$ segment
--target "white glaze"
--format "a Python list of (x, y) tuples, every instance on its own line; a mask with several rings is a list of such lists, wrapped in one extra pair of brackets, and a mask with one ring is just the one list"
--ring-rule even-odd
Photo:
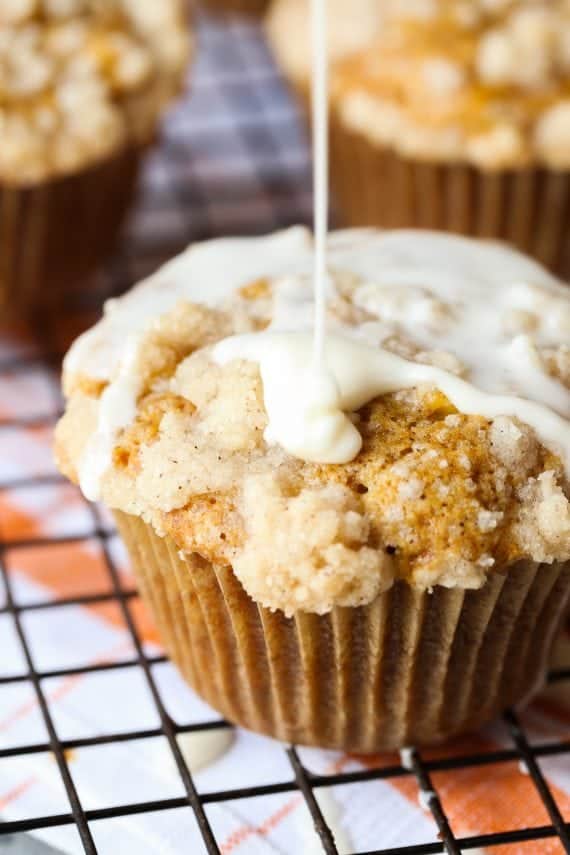
[(418, 802), (421, 808), (426, 811), (430, 811), (432, 803), (437, 799), (437, 794), (432, 790), (426, 790), (420, 789), (418, 793)]
[(409, 771), (413, 771), (414, 766), (413, 761), (415, 748), (408, 746), (404, 746), (399, 751), (401, 766), (405, 769)]
[[(225, 755), (233, 745), (236, 739), (235, 730), (229, 727), (186, 732), (179, 735), (177, 741), (185, 762), (192, 775), (196, 774), (213, 765)], [(175, 777), (179, 779), (179, 773), (171, 750), (166, 750), (163, 744), (157, 745), (156, 763), (157, 769), (169, 778)]]
[(110, 461), (116, 437), (120, 431), (131, 423), (136, 415), (136, 404), (140, 388), (140, 380), (135, 366), (141, 345), (140, 335), (132, 334), (127, 338), (117, 375), (113, 382), (104, 389), (100, 399), (97, 431), (92, 434), (78, 468), (79, 482), (83, 493), (88, 500), (97, 501), (100, 497), (100, 482)]
[(313, 280), (315, 297), (314, 320), (314, 357), (315, 381), (312, 385), (318, 388), (321, 377), (327, 385), (324, 347), (326, 328), (326, 298), (327, 294), (326, 281), (326, 248), (328, 228), (328, 80), (327, 45), (327, 17), (326, 0), (312, 0), (311, 6), (312, 16), (313, 69), (312, 80), (313, 186), (314, 210), (314, 265)]
[(102, 320), (76, 340), (64, 360), (64, 371), (68, 374), (80, 374), (99, 379), (112, 381), (101, 395), (97, 430), (91, 437), (78, 468), (79, 483), (83, 493), (91, 501), (99, 501), (101, 479), (111, 460), (113, 447), (119, 431), (133, 420), (141, 387), (136, 365), (139, 348), (144, 345), (144, 334), (161, 315), (175, 308), (180, 301), (186, 300), (215, 305), (241, 286), (263, 275), (271, 258), (277, 272), (294, 270), (291, 260), (306, 253), (310, 245), (310, 237), (305, 229), (296, 227), (263, 238), (237, 239), (233, 238), (214, 240), (193, 246), (123, 297), (106, 303)]
[[(357, 328), (344, 328), (336, 321), (333, 333), (352, 336), (376, 348), (392, 334), (404, 336), (425, 351), (440, 350), (455, 354), (465, 367), (464, 377), (477, 391), (506, 398), (518, 397), (542, 408), (534, 427), (545, 442), (543, 415), (555, 444), (568, 447), (570, 392), (547, 375), (534, 348), (570, 343), (570, 291), (536, 263), (505, 246), (436, 233), (406, 231), (384, 232), (362, 229), (331, 233), (328, 242), (329, 290), (333, 292), (335, 275), (349, 273), (359, 280), (354, 299), (373, 319)], [(182, 300), (218, 304), (235, 289), (264, 275), (274, 283), (274, 319), (269, 332), (311, 331), (313, 315), (311, 278), (313, 266), (312, 241), (307, 229), (295, 228), (266, 237), (212, 241), (192, 248), (111, 306), (103, 320), (76, 342), (66, 359), (65, 372), (111, 380), (110, 388), (123, 385), (120, 396), (109, 391), (100, 412), (99, 429), (90, 443), (81, 468), (94, 483), (109, 464), (114, 438), (108, 424), (127, 424), (136, 404), (136, 371), (130, 394), (124, 394), (135, 344), (125, 349), (125, 340), (140, 339), (155, 320)], [(255, 349), (266, 351), (267, 332), (257, 335)], [(298, 411), (298, 394), (291, 383), (291, 412)], [(222, 353), (238, 346), (221, 343), (214, 353)], [(532, 329), (519, 330), (521, 311)], [(93, 497), (98, 493), (97, 483), (86, 486)], [(562, 430), (566, 438), (562, 443), (554, 437)], [(442, 372), (446, 379), (453, 383), (453, 375)]]
[[(314, 793), (326, 823), (333, 835), (339, 855), (348, 855), (355, 850), (350, 837), (341, 819), (342, 811), (330, 788), (326, 789), (319, 788)], [(302, 855), (322, 855), (323, 851), (322, 843), (315, 829), (312, 818), (306, 809), (302, 808), (298, 814), (301, 826), (302, 840)]]
[(231, 747), (235, 741), (235, 731), (231, 728), (218, 728), (180, 734), (177, 739), (186, 763), (191, 773), (195, 774), (217, 762)]
[[(560, 394), (557, 399), (562, 415), (540, 403), (517, 396), (486, 393), (467, 381), (439, 368), (406, 360), (382, 348), (375, 348), (348, 336), (328, 334), (325, 341), (325, 361), (328, 371), (319, 377), (314, 371), (307, 372), (312, 342), (310, 333), (265, 333), (231, 337), (217, 344), (214, 351), (216, 361), (223, 364), (238, 358), (258, 362), (263, 382), (265, 407), (268, 415), (267, 440), (279, 444), (294, 456), (318, 463), (347, 463), (357, 455), (362, 443), (361, 435), (347, 415), (378, 396), (422, 385), (433, 386), (441, 390), (460, 412), (492, 418), (500, 415), (516, 417), (533, 428), (547, 447), (560, 454), (570, 471), (570, 393), (558, 383)], [(537, 398), (543, 397), (537, 387)], [(552, 390), (548, 386), (548, 398)]]
[(81, 373), (90, 377), (108, 380), (114, 378), (124, 357), (125, 339), (149, 329), (155, 320), (175, 307), (181, 301), (193, 301), (208, 305), (216, 305), (238, 288), (268, 273), (276, 276), (297, 273), (296, 258), (301, 269), (303, 261), (311, 250), (311, 238), (307, 230), (301, 227), (295, 227), (258, 238), (225, 238), (212, 240), (194, 245), (165, 265), (155, 274), (135, 287), (121, 298), (106, 301), (103, 319), (75, 340), (64, 361), (64, 371), (70, 374)]

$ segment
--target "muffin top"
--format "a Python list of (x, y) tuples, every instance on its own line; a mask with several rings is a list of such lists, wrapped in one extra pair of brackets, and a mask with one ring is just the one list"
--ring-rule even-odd
[[(570, 457), (570, 291), (537, 264), (502, 245), (433, 233), (348, 230), (329, 236), (328, 361), (344, 363), (344, 346), (361, 349), (373, 374), (379, 357), (417, 375), (417, 381), (407, 385), (391, 377), (392, 391), (345, 407), (359, 435), (361, 450), (341, 464), (300, 457), (280, 441), (270, 398), (271, 381), (291, 368), (279, 350), (272, 369), (254, 352), (271, 340), (288, 341), (291, 333), (310, 341), (312, 318), (312, 238), (302, 227), (263, 238), (223, 239), (196, 245), (124, 297), (106, 305), (104, 318), (75, 343), (65, 360), (63, 385), (69, 403), (55, 435), (58, 466), (92, 498), (101, 498), (108, 506), (141, 517), (183, 550), (219, 565), (230, 565), (254, 600), (289, 614), (301, 610), (323, 613), (335, 606), (365, 604), (399, 578), (423, 590), (437, 584), (472, 589), (518, 560), (545, 562), (570, 559), (570, 506), (567, 498)], [(307, 363), (299, 353), (299, 397)], [(295, 414), (297, 402), (294, 389), (289, 406)], [(468, 395), (456, 399), (454, 383)], [(475, 410), (465, 402), (475, 395)]]
[(182, 0), (8, 0), (0, 2), (0, 181), (20, 185), (33, 184), (55, 176), (72, 173), (107, 157), (130, 142), (143, 143), (151, 140), (162, 111), (181, 87), (189, 51), (189, 41)]
[(387, 0), (385, 20), (379, 38), (334, 67), (332, 95), (345, 123), (377, 143), (394, 147), (399, 153), (421, 159), (468, 162), (486, 170), (516, 168), (538, 163), (553, 169), (567, 169), (570, 164), (570, 2), (564, 0)]

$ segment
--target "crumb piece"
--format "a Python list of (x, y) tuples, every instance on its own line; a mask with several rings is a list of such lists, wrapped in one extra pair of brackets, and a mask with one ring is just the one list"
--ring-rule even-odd
[(496, 458), (510, 470), (516, 469), (522, 474), (531, 471), (536, 465), (538, 458), (538, 442), (531, 429), (517, 420), (502, 415), (492, 421), (490, 433), (491, 449)]
[(444, 422), (448, 427), (452, 428), (456, 428), (460, 426), (461, 422), (461, 416), (455, 413), (445, 416)]
[(513, 535), (518, 541), (522, 553), (530, 555), (535, 560), (549, 563), (555, 560), (570, 560), (570, 504), (558, 480), (557, 474), (553, 471), (542, 472), (537, 478), (530, 478), (519, 492), (520, 505)]
[(243, 549), (238, 552), (234, 561), (235, 573), (253, 599), (272, 609), (281, 608), (288, 616), (298, 610), (326, 613), (335, 605), (355, 606), (371, 601), (375, 595), (392, 584), (393, 574), (390, 558), (383, 552), (368, 545), (369, 523), (351, 491), (338, 485), (304, 489), (297, 495), (289, 496), (286, 483), (282, 484), (273, 476), (247, 478), (242, 501), (243, 515), (248, 521), (248, 536)]
[(424, 489), (424, 482), (417, 478), (412, 478), (408, 481), (403, 481), (399, 484), (398, 491), (402, 499), (407, 500), (413, 500), (417, 499), (421, 496)]
[(488, 532), (494, 530), (503, 518), (504, 514), (501, 512), (493, 512), (484, 509), (478, 512), (477, 523), (481, 532)]

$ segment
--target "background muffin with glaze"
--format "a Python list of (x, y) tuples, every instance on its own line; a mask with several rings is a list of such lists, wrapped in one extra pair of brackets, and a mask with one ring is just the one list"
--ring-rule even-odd
[(176, 0), (53, 0), (8, 0), (0, 5), (0, 296), (2, 318), (57, 303), (71, 286), (79, 285), (110, 252), (134, 193), (142, 154), (155, 137), (162, 114), (182, 87), (190, 46), (183, 3)]

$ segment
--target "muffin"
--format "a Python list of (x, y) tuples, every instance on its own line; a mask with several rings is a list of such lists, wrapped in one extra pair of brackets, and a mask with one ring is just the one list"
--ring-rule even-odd
[[(349, 51), (350, 35), (345, 36), (343, 56), (331, 59), (331, 176), (341, 216), (345, 224), (390, 227), (422, 227), (508, 240), (566, 278), (570, 275), (570, 196), (568, 174), (570, 163), (570, 7), (565, 0), (445, 0), (417, 2), (386, 0), (377, 33)], [(269, 33), (278, 61), (298, 89), (301, 76), (292, 74), (291, 49), (285, 27), (270, 27)], [(281, 9), (289, 1), (276, 0)], [(304, 47), (308, 65), (309, 47)]]
[[(429, 232), (349, 230), (330, 235), (327, 360), (346, 399), (342, 425), (358, 443), (340, 462), (325, 461), (288, 440), (278, 419), (292, 412), (295, 427), (306, 386), (312, 331), (312, 237), (300, 226), (263, 238), (219, 239), (195, 246), (105, 310), (104, 318), (73, 345), (63, 365), (67, 409), (55, 432), (58, 467), (91, 498), (112, 508), (138, 577), (141, 593), (154, 615), (168, 653), (194, 689), (229, 720), (283, 740), (360, 752), (434, 743), (482, 724), (508, 705), (526, 699), (541, 685), (552, 642), (570, 593), (570, 421), (570, 292), (536, 263), (500, 244)], [(351, 348), (356, 348), (360, 377), (351, 381)], [(365, 378), (385, 392), (361, 391)], [(287, 349), (292, 335), (300, 350), (293, 358)]]
[(0, 317), (19, 314), (60, 303), (71, 286), (79, 286), (112, 249), (134, 193), (142, 154), (155, 137), (163, 111), (181, 89), (190, 48), (182, 0), (57, 0), (11, 0), (0, 5)]

